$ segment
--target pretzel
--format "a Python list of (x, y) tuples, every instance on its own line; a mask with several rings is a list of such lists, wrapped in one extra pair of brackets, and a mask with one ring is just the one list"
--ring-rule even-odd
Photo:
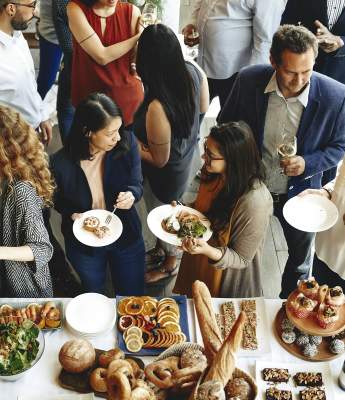
[(174, 381), (173, 376), (175, 372), (179, 369), (179, 357), (175, 356), (167, 358), (163, 360), (154, 362), (145, 367), (145, 374), (148, 380), (156, 385), (159, 389), (166, 389), (170, 388), (174, 386)]

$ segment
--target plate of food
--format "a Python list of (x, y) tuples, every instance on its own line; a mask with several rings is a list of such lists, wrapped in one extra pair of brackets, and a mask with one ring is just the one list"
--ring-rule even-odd
[(147, 218), (148, 227), (154, 235), (165, 242), (173, 245), (180, 246), (184, 237), (202, 238), (203, 240), (207, 241), (211, 238), (212, 234), (210, 227), (211, 223), (202, 213), (192, 208), (182, 205), (173, 206), (168, 204), (157, 207), (150, 212)]
[(321, 232), (330, 229), (336, 222), (338, 218), (338, 210), (334, 203), (322, 196), (315, 194), (308, 194), (303, 196), (296, 196), (287, 201), (283, 209), (283, 213), (284, 217), (289, 224), (295, 228), (307, 232)]
[(156, 298), (148, 296), (137, 297), (133, 296), (125, 297), (117, 296), (116, 300), (117, 308), (117, 341), (119, 348), (126, 353), (147, 356), (159, 355), (163, 350), (175, 344), (187, 342), (190, 340), (188, 324), (187, 307), (186, 296), (173, 296), (166, 298)]
[(328, 363), (318, 363), (310, 364), (298, 363), (294, 364), (290, 363), (283, 363), (268, 361), (256, 361), (256, 380), (259, 394), (258, 399), (273, 400), (310, 400), (320, 400), (333, 399), (333, 380)]
[(33, 298), (32, 301), (20, 302), (9, 302), (0, 304), (0, 324), (15, 323), (19, 325), (28, 320), (34, 322), (39, 329), (46, 330), (59, 329), (62, 327), (63, 313), (63, 304), (59, 301), (49, 301), (43, 302)]
[[(73, 232), (76, 238), (82, 243), (88, 246), (95, 247), (100, 247), (108, 245), (116, 241), (122, 235), (123, 226), (121, 221), (118, 216), (107, 210), (95, 209), (83, 213), (81, 217), (75, 220), (73, 226)], [(106, 220), (109, 215), (111, 217), (110, 222), (106, 225)]]

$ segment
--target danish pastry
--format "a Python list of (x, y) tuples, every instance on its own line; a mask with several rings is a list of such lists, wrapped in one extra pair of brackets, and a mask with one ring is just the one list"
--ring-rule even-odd
[(100, 222), (98, 218), (93, 216), (88, 216), (90, 217), (85, 218), (83, 222), (83, 228), (88, 231), (94, 232), (94, 231), (100, 224)]

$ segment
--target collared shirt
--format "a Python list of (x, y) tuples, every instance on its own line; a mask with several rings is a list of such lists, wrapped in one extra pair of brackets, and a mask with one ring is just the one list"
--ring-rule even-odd
[(343, 11), (345, 7), (345, 0), (327, 0), (327, 9), (328, 21), (329, 29), (332, 29), (334, 25), (335, 25)]
[(276, 78), (276, 73), (274, 73), (270, 81), (266, 87), (265, 93), (269, 93), (268, 105), (266, 114), (264, 132), (264, 137), (262, 153), (263, 162), (265, 166), (267, 175), (266, 180), (266, 184), (270, 192), (282, 194), (288, 192), (288, 177), (281, 173), (280, 161), (277, 150), (282, 141), (283, 135), (296, 135), (298, 130), (303, 110), (307, 107), (310, 85), (308, 84), (301, 94), (296, 97), (285, 99), (278, 86)]
[(273, 35), (280, 23), (281, 17), (286, 5), (286, 0), (195, 0), (192, 12), (191, 23), (197, 26), (200, 38), (198, 62), (205, 71), (207, 76), (214, 79), (227, 79), (243, 67), (249, 64), (269, 63), (269, 51)]
[(13, 108), (20, 112), (24, 118), (32, 127), (36, 129), (42, 121), (48, 120), (49, 116), (43, 106), (43, 102), (37, 91), (37, 86), (35, 76), (34, 64), (27, 42), (20, 31), (14, 31), (13, 36), (7, 34), (0, 30), (0, 103)]

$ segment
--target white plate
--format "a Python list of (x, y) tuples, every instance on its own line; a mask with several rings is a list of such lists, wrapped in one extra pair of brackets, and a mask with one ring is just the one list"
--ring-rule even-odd
[(185, 206), (178, 205), (175, 207), (170, 206), (172, 205), (167, 204), (158, 207), (154, 209), (148, 214), (147, 221), (148, 226), (152, 233), (157, 237), (167, 243), (177, 246), (181, 246), (181, 240), (176, 234), (172, 234), (165, 231), (162, 227), (162, 221), (166, 218), (170, 217), (174, 213), (182, 211), (187, 211), (200, 217), (202, 223), (206, 226), (207, 230), (204, 234), (202, 238), (207, 241), (211, 238), (212, 234), (210, 227), (210, 222), (203, 214), (196, 210), (192, 208)]
[(296, 229), (307, 232), (320, 232), (331, 228), (336, 222), (338, 218), (338, 211), (336, 206), (329, 200), (322, 196), (315, 194), (309, 194), (304, 196), (296, 196), (287, 201), (283, 209), (283, 214), (286, 221)]
[(114, 326), (116, 317), (116, 306), (114, 305), (114, 301), (103, 295), (96, 293), (85, 293), (78, 296), (71, 300), (66, 307), (65, 316), (67, 322), (70, 327), (81, 335), (96, 335), (109, 330)]
[[(258, 399), (262, 400), (266, 399), (265, 392), (268, 387), (273, 385), (268, 382), (264, 381), (262, 377), (262, 370), (265, 368), (283, 368), (288, 369), (290, 376), (288, 383), (279, 383), (275, 385), (280, 389), (292, 391), (292, 400), (299, 400), (299, 392), (307, 387), (300, 386), (296, 387), (292, 377), (298, 372), (321, 372), (327, 399), (334, 399), (333, 384), (333, 380), (328, 363), (312, 363), (308, 362), (302, 363), (285, 363), (270, 361), (256, 361), (256, 381), (258, 388)], [(277, 359), (280, 355), (276, 355)]]
[[(94, 247), (100, 247), (108, 245), (116, 241), (120, 237), (122, 233), (123, 227), (122, 223), (119, 217), (109, 211), (100, 209), (95, 209), (83, 213), (81, 217), (74, 221), (73, 228), (73, 232), (76, 238), (82, 243), (89, 246)], [(88, 231), (83, 228), (83, 223), (84, 219), (90, 216), (97, 217), (100, 221), (100, 226), (105, 225), (105, 221), (108, 215), (112, 216), (110, 223), (107, 225), (110, 230), (110, 234), (101, 239), (97, 237), (94, 233)]]
[[(254, 298), (247, 299), (243, 298), (212, 298), (213, 307), (214, 313), (221, 313), (221, 305), (226, 302), (232, 301), (234, 305), (236, 316), (238, 316), (240, 312), (240, 304), (242, 300), (256, 300), (257, 328), (258, 349), (254, 350), (248, 350), (240, 348), (236, 354), (241, 357), (256, 357), (266, 355), (270, 353), (271, 349), (269, 339), (269, 335), (267, 335), (267, 327), (269, 326), (267, 318), (265, 302), (263, 297), (258, 297)], [(200, 330), (196, 313), (195, 308), (194, 309), (195, 318), (196, 324), (196, 339), (198, 344), (203, 345), (203, 342)]]

